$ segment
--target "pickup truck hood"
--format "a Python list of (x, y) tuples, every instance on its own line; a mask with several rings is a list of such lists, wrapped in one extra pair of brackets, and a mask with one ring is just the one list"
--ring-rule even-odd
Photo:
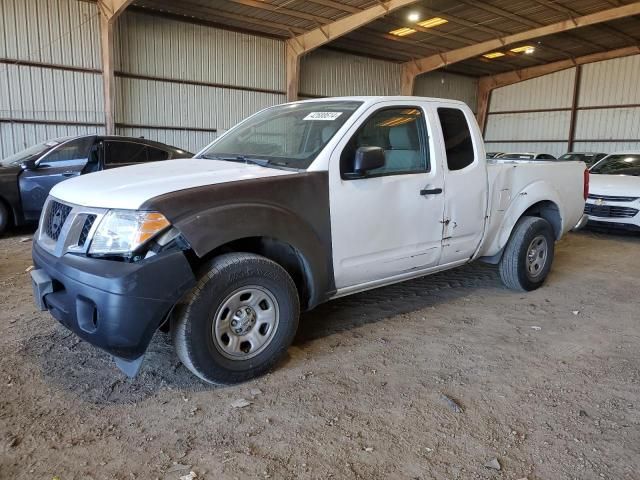
[(640, 177), (632, 176), (616, 175), (590, 174), (590, 184), (589, 193), (598, 195), (619, 196), (640, 197)]
[(248, 164), (225, 161), (200, 159), (182, 159), (149, 163), (107, 170), (64, 181), (52, 189), (51, 195), (65, 202), (88, 207), (122, 209), (138, 209), (148, 200), (161, 195), (187, 189), (209, 185), (261, 178), (297, 174), (294, 172)]

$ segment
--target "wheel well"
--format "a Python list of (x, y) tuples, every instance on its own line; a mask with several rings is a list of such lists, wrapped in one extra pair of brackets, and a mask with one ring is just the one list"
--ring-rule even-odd
[(553, 201), (541, 201), (531, 206), (524, 212), (522, 216), (530, 216), (543, 218), (549, 222), (553, 228), (556, 239), (559, 239), (562, 234), (562, 219), (559, 208)]
[(299, 250), (287, 243), (270, 237), (249, 237), (232, 241), (218, 247), (203, 257), (195, 260), (196, 267), (205, 263), (212, 258), (221, 254), (233, 252), (239, 252), (252, 253), (263, 256), (273, 261), (286, 270), (293, 280), (297, 288), (301, 306), (305, 309), (309, 308), (313, 287), (313, 281), (308, 264)]

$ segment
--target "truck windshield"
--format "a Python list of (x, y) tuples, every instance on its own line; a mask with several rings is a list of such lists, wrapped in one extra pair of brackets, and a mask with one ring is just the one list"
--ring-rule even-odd
[(593, 174), (618, 175), (640, 176), (640, 154), (619, 154), (615, 155), (610, 155), (595, 165), (589, 172)]
[(57, 139), (37, 144), (10, 156), (0, 161), (0, 165), (7, 167), (10, 166), (17, 166), (30, 159), (37, 159), (45, 153), (62, 143), (65, 139)]
[(321, 101), (317, 102), (285, 104), (273, 107), (256, 114), (232, 129), (198, 156), (202, 158), (256, 163), (262, 165), (269, 165), (299, 169), (306, 169), (336, 133), (362, 103), (353, 101)]

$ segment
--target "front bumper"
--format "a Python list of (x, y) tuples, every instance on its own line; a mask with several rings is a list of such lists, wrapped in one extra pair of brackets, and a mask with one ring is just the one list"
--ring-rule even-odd
[(603, 228), (615, 230), (640, 231), (640, 210), (638, 202), (607, 202), (595, 203), (589, 200), (585, 206), (585, 215), (588, 221), (587, 225), (591, 227)]
[(43, 310), (48, 310), (56, 319), (83, 339), (113, 355), (124, 370), (123, 365), (141, 360), (154, 334), (173, 307), (195, 283), (195, 277), (187, 260), (182, 251), (164, 252), (137, 263), (126, 263), (70, 254), (59, 257), (50, 254), (34, 243), (33, 258), (35, 269), (31, 273), (36, 304)]

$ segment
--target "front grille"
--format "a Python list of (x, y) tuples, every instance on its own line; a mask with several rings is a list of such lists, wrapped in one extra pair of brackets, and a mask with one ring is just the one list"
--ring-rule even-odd
[(603, 205), (586, 204), (584, 211), (585, 214), (596, 217), (609, 218), (631, 218), (638, 214), (639, 210), (632, 208), (619, 206)]
[(44, 228), (45, 232), (52, 240), (57, 241), (59, 237), (64, 224), (72, 209), (72, 207), (55, 201), (51, 201), (48, 209), (47, 216), (44, 223)]
[(589, 199), (598, 200), (617, 202), (631, 202), (637, 200), (639, 197), (613, 196), (600, 195), (594, 194), (589, 194), (588, 197)]
[(96, 219), (96, 215), (88, 215), (86, 218), (81, 231), (78, 242), (78, 246), (84, 246), (87, 240), (89, 234), (94, 223)]

